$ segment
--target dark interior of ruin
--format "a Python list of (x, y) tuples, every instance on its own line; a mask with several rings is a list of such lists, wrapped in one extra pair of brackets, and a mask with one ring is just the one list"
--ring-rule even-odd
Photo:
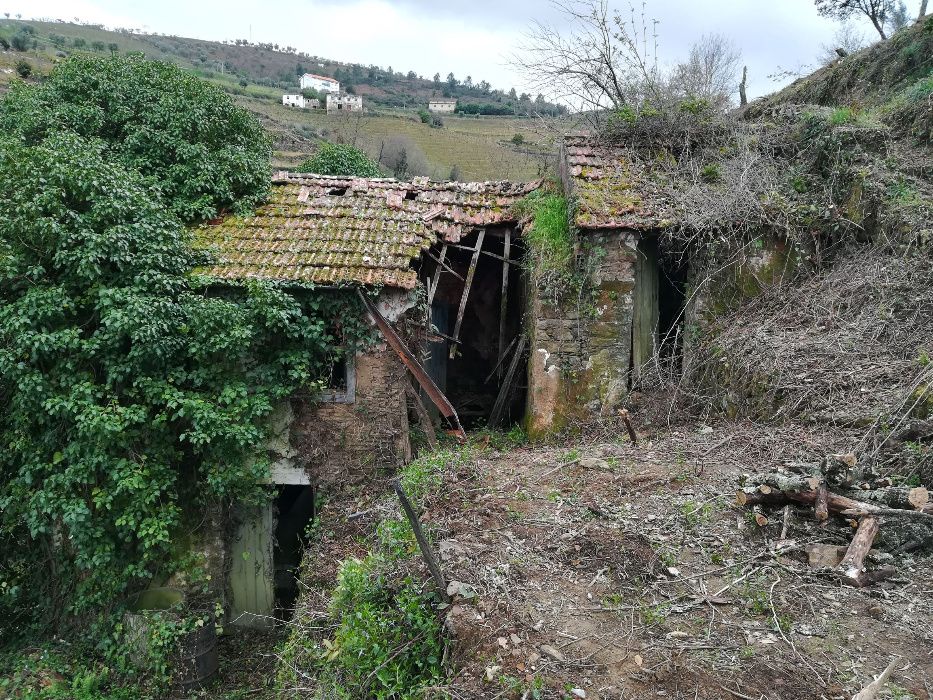
[(662, 362), (667, 361), (671, 362), (671, 370), (676, 373), (680, 371), (683, 351), (684, 314), (686, 303), (686, 285), (688, 269), (688, 262), (683, 256), (661, 251), (659, 258), (659, 281), (658, 298), (659, 302), (658, 337), (659, 356)]
[(280, 619), (290, 619), (298, 593), (297, 580), (302, 552), (306, 543), (307, 527), (315, 518), (315, 488), (307, 485), (286, 485), (278, 487), (274, 507), (275, 526), (273, 555), (275, 604), (276, 616)]
[[(457, 243), (437, 244), (432, 248), (421, 269), (421, 280), (427, 286), (431, 304), (432, 333), (426, 346), (425, 368), (456, 409), (464, 427), (474, 429), (488, 425), (500, 392), (504, 391), (498, 427), (506, 427), (519, 420), (523, 414), (527, 385), (523, 344), (519, 343), (525, 291), (521, 265), (523, 250), (522, 241), (503, 229), (489, 229), (482, 233), (474, 232)], [(462, 301), (466, 287), (470, 286), (464, 306)], [(516, 351), (522, 351), (522, 356), (513, 363)], [(481, 252), (477, 256), (475, 249), (481, 240)], [(475, 258), (475, 267), (471, 280), (470, 269)], [(463, 311), (459, 326), (457, 321), (462, 306)], [(504, 266), (508, 274), (504, 280)]]

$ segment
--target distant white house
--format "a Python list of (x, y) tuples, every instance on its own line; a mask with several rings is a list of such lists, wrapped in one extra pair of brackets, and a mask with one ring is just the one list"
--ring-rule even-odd
[(282, 104), (285, 106), (289, 106), (301, 108), (306, 108), (306, 98), (300, 94), (284, 94), (282, 97)]
[(457, 99), (431, 99), (428, 104), (428, 108), (430, 112), (453, 113), (456, 109), (457, 103)]
[(327, 112), (336, 111), (363, 111), (363, 102), (361, 96), (346, 94), (332, 95), (334, 94), (327, 94), (326, 101), (326, 106)]
[(340, 85), (339, 81), (329, 77), (308, 73), (304, 73), (300, 79), (300, 89), (312, 89), (320, 92), (340, 94)]

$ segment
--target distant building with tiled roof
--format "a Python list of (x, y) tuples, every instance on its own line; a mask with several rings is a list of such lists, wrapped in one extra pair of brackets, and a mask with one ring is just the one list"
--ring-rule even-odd
[(305, 73), (300, 78), (300, 89), (310, 89), (327, 93), (340, 93), (340, 83), (335, 79), (330, 77), (309, 73)]

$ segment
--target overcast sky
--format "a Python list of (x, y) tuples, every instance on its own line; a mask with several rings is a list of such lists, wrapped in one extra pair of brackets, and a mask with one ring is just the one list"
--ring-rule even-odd
[[(244, 38), (293, 46), (309, 53), (333, 59), (414, 71), (425, 76), (453, 71), (459, 79), (471, 74), (474, 81), (487, 80), (495, 87), (522, 89), (522, 80), (509, 65), (509, 56), (521, 42), (533, 19), (552, 24), (559, 19), (546, 0), (267, 0), (261, 3), (241, 0), (0, 0), (0, 9), (28, 17), (74, 19), (211, 40)], [(647, 15), (659, 21), (661, 59), (671, 64), (684, 56), (692, 42), (704, 33), (719, 32), (734, 39), (749, 69), (749, 97), (772, 92), (781, 85), (768, 78), (779, 68), (792, 69), (813, 62), (823, 43), (830, 42), (836, 25), (818, 16), (811, 0), (647, 0)], [(613, 3), (628, 12), (628, 1)]]

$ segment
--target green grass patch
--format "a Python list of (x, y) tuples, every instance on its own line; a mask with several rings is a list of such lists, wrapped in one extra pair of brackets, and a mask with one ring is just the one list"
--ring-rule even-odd
[(572, 266), (574, 255), (574, 238), (570, 227), (568, 202), (565, 197), (552, 191), (540, 190), (529, 194), (520, 204), (520, 214), (531, 214), (533, 224), (525, 230), (524, 238), (529, 248), (533, 262), (533, 276), (539, 281), (561, 276), (568, 272)]

